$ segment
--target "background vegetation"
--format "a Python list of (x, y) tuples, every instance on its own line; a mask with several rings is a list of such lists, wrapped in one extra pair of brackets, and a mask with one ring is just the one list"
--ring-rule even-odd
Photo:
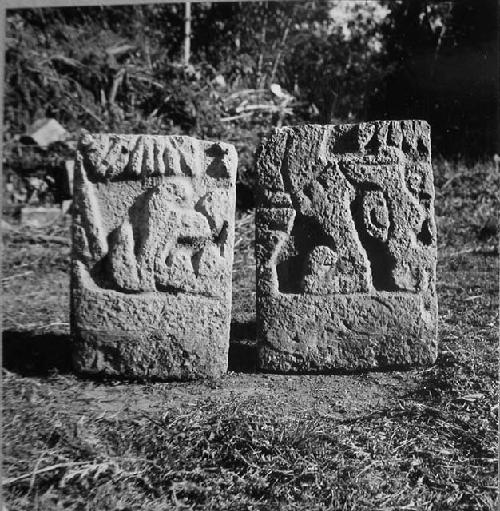
[[(135, 133), (190, 134), (201, 138), (222, 139), (235, 143), (240, 155), (239, 182), (243, 194), (247, 192), (246, 206), (252, 206), (252, 157), (259, 138), (273, 126), (309, 122), (351, 122), (384, 118), (422, 118), (431, 122), (435, 155), (472, 160), (491, 156), (498, 150), (496, 132), (496, 88), (497, 78), (496, 33), (496, 0), (442, 2), (431, 0), (339, 2), (335, 1), (192, 3), (192, 34), (189, 66), (183, 60), (184, 30), (184, 4), (16, 10), (7, 12), (6, 79), (4, 131), (7, 165), (15, 150), (14, 136), (22, 134), (33, 121), (41, 117), (54, 117), (76, 136), (81, 129)], [(269, 90), (272, 84), (282, 86), (278, 92)]]

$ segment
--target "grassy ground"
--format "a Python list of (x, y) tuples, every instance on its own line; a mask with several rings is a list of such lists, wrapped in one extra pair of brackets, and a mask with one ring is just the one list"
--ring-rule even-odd
[(438, 287), (440, 306), (440, 355), (436, 366), (420, 370), (340, 376), (300, 376), (255, 374), (254, 367), (255, 278), (253, 252), (253, 214), (239, 215), (234, 272), (234, 304), (230, 360), (231, 372), (218, 382), (149, 384), (79, 379), (69, 371), (68, 285), (69, 243), (67, 224), (40, 231), (5, 232), (3, 262), (4, 315), (3, 426), (4, 499), (8, 510), (190, 510), (495, 510), (497, 465), (498, 285), (498, 241), (488, 218), (496, 219), (498, 179), (493, 166), (456, 167), (443, 162), (435, 165), (437, 192), (436, 209), (439, 233)]

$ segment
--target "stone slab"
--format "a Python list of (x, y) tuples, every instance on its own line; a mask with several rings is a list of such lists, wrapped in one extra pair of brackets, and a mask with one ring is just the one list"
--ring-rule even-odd
[(291, 372), (323, 372), (412, 367), (433, 363), (437, 357), (436, 234), (429, 125), (423, 121), (382, 121), (351, 125), (310, 125), (275, 129), (260, 145), (257, 155), (258, 178), (256, 232), (257, 283), (257, 334), (259, 345), (259, 367), (265, 370)]
[(77, 370), (86, 373), (165, 380), (217, 377), (226, 372), (229, 341), (235, 203), (236, 151), (232, 145), (197, 140), (192, 137), (100, 134), (94, 135), (85, 134), (79, 142), (74, 173), (72, 286), (71, 293), (71, 324), (74, 341), (74, 362)]
[(34, 207), (26, 206), (21, 209), (21, 217), (20, 221), (21, 225), (34, 228), (41, 228), (50, 226), (59, 220), (63, 214), (61, 208), (57, 207)]

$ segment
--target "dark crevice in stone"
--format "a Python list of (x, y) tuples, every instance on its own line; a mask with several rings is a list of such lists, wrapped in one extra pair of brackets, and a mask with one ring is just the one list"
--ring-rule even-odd
[(221, 159), (214, 159), (208, 166), (206, 172), (207, 175), (214, 178), (226, 178), (230, 177), (229, 172), (223, 160)]
[(417, 143), (417, 150), (418, 154), (422, 157), (427, 157), (429, 154), (429, 149), (422, 138), (420, 137), (419, 136)]
[(164, 284), (160, 284), (162, 283), (155, 282), (155, 286), (157, 291), (176, 295), (183, 292), (185, 291), (181, 288), (175, 286)]
[(369, 153), (377, 155), (381, 147), (381, 144), (378, 138), (378, 133), (376, 129), (373, 135), (369, 141), (365, 146), (365, 150), (368, 154)]
[(133, 252), (136, 259), (138, 258), (141, 252), (142, 244), (140, 239), (138, 235), (139, 234), (137, 230), (135, 230), (132, 227), (133, 250)]
[(189, 177), (193, 177), (193, 172), (191, 167), (187, 162), (185, 157), (183, 153), (180, 151), (180, 165), (182, 174)]
[(417, 235), (417, 240), (426, 246), (430, 246), (432, 243), (432, 235), (430, 227), (429, 221), (427, 218), (423, 223), (420, 231)]
[(209, 194), (206, 194), (200, 198), (197, 202), (194, 207), (194, 210), (205, 217), (208, 223), (211, 230), (213, 231), (216, 227), (214, 218), (209, 214), (204, 203), (204, 201), (208, 195)]
[(173, 262), (173, 252), (170, 251), (166, 257), (165, 260), (165, 265), (167, 266), (171, 266)]
[(147, 206), (153, 195), (155, 190), (153, 189), (149, 189), (138, 196), (130, 208), (128, 214), (129, 221), (132, 226), (133, 237), (134, 241), (134, 253), (137, 259), (142, 249), (143, 238), (147, 236), (148, 225), (147, 220), (148, 210)]
[(305, 261), (308, 254), (317, 246), (327, 246), (335, 250), (335, 248), (332, 238), (324, 233), (323, 229), (317, 220), (313, 217), (309, 217), (301, 214), (297, 214), (289, 239), (293, 240), (295, 255), (289, 256), (285, 259), (279, 262), (276, 266), (279, 284), (279, 291), (283, 293), (301, 293), (301, 282), (305, 272)]
[(401, 143), (401, 139), (402, 135), (401, 130), (399, 123), (395, 124), (391, 123), (389, 126), (387, 139), (388, 141), (388, 145), (393, 145), (391, 146), (399, 147)]
[(121, 288), (112, 277), (110, 258), (110, 254), (108, 253), (89, 270), (89, 274), (94, 284), (102, 289), (104, 289), (130, 295), (139, 294), (144, 291)]
[(432, 197), (428, 192), (424, 191), (420, 191), (418, 196), (421, 203), (427, 207), (431, 206), (430, 205), (429, 203), (432, 198)]
[(415, 153), (415, 149), (409, 142), (407, 136), (404, 136), (403, 138), (402, 145), (402, 149), (403, 153), (408, 154), (413, 154)]
[(350, 153), (359, 151), (358, 131), (353, 125), (348, 125), (346, 126), (336, 126), (331, 135), (334, 139), (329, 141), (330, 149), (333, 153)]
[(371, 266), (372, 281), (374, 288), (378, 291), (395, 291), (399, 289), (394, 280), (393, 271), (395, 265), (395, 261), (388, 248), (387, 244), (381, 240), (369, 235), (364, 225), (363, 218), (363, 208), (362, 204), (363, 198), (363, 193), (358, 193), (355, 199), (351, 204), (351, 213), (354, 220), (360, 241), (365, 250)]
[(314, 199), (314, 195), (313, 182), (309, 182), (304, 188), (304, 193), (312, 202)]
[(111, 265), (109, 259), (109, 254), (106, 254), (102, 259), (97, 262), (91, 267), (89, 269), (89, 274), (94, 283), (99, 287), (106, 289), (113, 289), (113, 282), (111, 278), (110, 279), (111, 273), (110, 269)]
[(208, 166), (206, 170), (206, 174), (211, 177), (218, 178), (226, 178), (230, 177), (229, 172), (223, 159), (228, 151), (223, 149), (219, 144), (215, 144), (208, 148), (205, 152), (206, 155), (213, 158), (212, 162)]
[(223, 149), (220, 144), (216, 143), (206, 149), (205, 154), (210, 157), (217, 158), (223, 158), (228, 152), (229, 151)]
[(178, 236), (176, 247), (184, 247), (191, 248), (195, 250), (201, 250), (206, 244), (207, 240), (204, 238), (192, 236)]
[(281, 262), (276, 265), (276, 269), (279, 283), (279, 291), (283, 293), (298, 293), (301, 291), (300, 286), (304, 270), (305, 254), (297, 254), (299, 255), (292, 256)]
[(199, 271), (201, 258), (203, 253), (203, 250), (199, 250), (192, 255), (191, 260), (192, 266), (196, 277), (200, 276), (199, 275)]
[(218, 246), (219, 246), (220, 252), (221, 257), (224, 257), (225, 246), (227, 242), (228, 238), (228, 222), (224, 221), (223, 225), (219, 233), (214, 239), (214, 243)]

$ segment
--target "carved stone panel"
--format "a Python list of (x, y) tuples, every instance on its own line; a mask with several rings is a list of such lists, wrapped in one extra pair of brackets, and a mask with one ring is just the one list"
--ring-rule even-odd
[(161, 379), (179, 379), (219, 375), (227, 371), (231, 301), (231, 285), (234, 233), (235, 185), (237, 158), (235, 148), (228, 144), (200, 141), (186, 136), (86, 135), (79, 142), (75, 168), (71, 323), (75, 341), (74, 359), (77, 369), (83, 372)]
[(257, 162), (258, 181), (256, 246), (257, 268), (257, 325), (260, 367), (268, 370), (301, 371), (354, 370), (382, 367), (403, 367), (434, 362), (437, 354), (437, 301), (435, 287), (436, 249), (436, 231), (434, 215), (434, 190), (430, 154), (430, 128), (425, 121), (389, 121), (347, 125), (312, 125), (275, 129), (258, 149)]

